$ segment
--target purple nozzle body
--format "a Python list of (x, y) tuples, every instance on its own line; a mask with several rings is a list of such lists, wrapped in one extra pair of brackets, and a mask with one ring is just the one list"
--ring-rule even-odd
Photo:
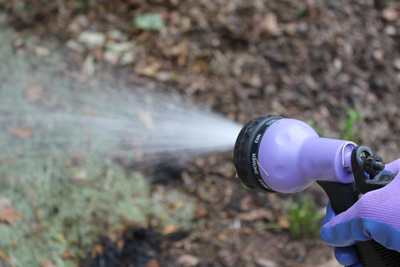
[(348, 141), (324, 138), (320, 138), (313, 128), (307, 124), (298, 120), (292, 119), (280, 119), (271, 124), (262, 137), (258, 152), (258, 168), (262, 178), (266, 185), (275, 191), (285, 193), (292, 193), (301, 191), (308, 187), (315, 181), (328, 181), (340, 183), (351, 183), (354, 179), (351, 169), (350, 156), (352, 151), (356, 145)]

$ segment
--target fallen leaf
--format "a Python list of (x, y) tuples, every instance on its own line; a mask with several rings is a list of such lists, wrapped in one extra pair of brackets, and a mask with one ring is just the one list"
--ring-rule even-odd
[(192, 255), (187, 254), (183, 254), (185, 255), (181, 255), (177, 260), (177, 263), (181, 265), (189, 267), (196, 266), (199, 262), (200, 260), (196, 257)]
[(146, 264), (146, 267), (160, 267), (160, 263), (156, 260), (154, 259), (150, 261)]
[(201, 210), (197, 210), (194, 215), (193, 220), (195, 220), (195, 221), (200, 219), (208, 215), (208, 213), (209, 213), (207, 209), (199, 209)]
[(261, 258), (256, 260), (256, 264), (261, 267), (277, 267), (278, 265), (278, 264), (271, 260), (267, 259), (266, 259)]
[(125, 241), (121, 239), (119, 239), (116, 243), (118, 251), (120, 251), (121, 252), (124, 246)]
[(290, 224), (288, 220), (286, 219), (288, 218), (283, 217), (279, 217), (278, 220), (279, 225), (284, 229), (288, 229), (290, 228)]
[(275, 218), (271, 212), (265, 209), (255, 209), (248, 212), (239, 214), (238, 217), (240, 220), (245, 221), (254, 221), (258, 220), (265, 219), (269, 221), (274, 221), (275, 219)]
[(167, 235), (178, 231), (179, 230), (177, 226), (173, 225), (166, 225), (168, 226), (164, 227), (163, 232), (163, 234)]
[(160, 66), (158, 63), (154, 63), (148, 66), (142, 67), (136, 67), (135, 70), (136, 73), (147, 76), (152, 77), (156, 76), (157, 73)]
[(268, 13), (264, 18), (261, 23), (261, 28), (268, 32), (272, 34), (276, 32), (277, 32), (278, 28), (277, 16), (273, 13)]
[(55, 265), (50, 261), (44, 258), (43, 257), (41, 267), (58, 267)]
[(158, 30), (164, 27), (165, 23), (164, 23), (163, 19), (159, 13), (144, 13), (146, 14), (136, 16), (134, 19), (134, 25), (139, 28), (145, 30)]
[(12, 226), (16, 226), (16, 221), (17, 219), (21, 219), (23, 216), (23, 214), (21, 213), (16, 213), (12, 207), (7, 207), (0, 210), (0, 222), (6, 222), (12, 225)]
[(64, 251), (62, 254), (62, 258), (65, 260), (66, 259), (72, 258), (72, 256), (70, 252), (68, 251)]
[(23, 139), (27, 139), (31, 138), (34, 132), (32, 128), (26, 127), (22, 127), (20, 128), (14, 129), (12, 132), (12, 134), (19, 138)]
[(42, 46), (38, 46), (35, 48), (35, 52), (37, 56), (48, 56), (50, 54), (50, 50), (47, 48)]
[(224, 233), (219, 233), (217, 236), (218, 239), (224, 242), (225, 242), (229, 239), (228, 238)]
[(25, 98), (28, 102), (33, 102), (40, 101), (44, 100), (45, 96), (45, 91), (43, 86), (38, 84), (34, 84), (29, 86), (24, 90)]
[(104, 254), (103, 253), (103, 247), (100, 245), (96, 245), (95, 249), (98, 255)]
[(176, 203), (172, 206), (172, 210), (175, 211), (180, 209), (184, 207), (185, 205), (186, 204), (182, 201), (180, 201)]
[(205, 70), (209, 69), (209, 65), (205, 60), (201, 59), (196, 59), (195, 64), (192, 69), (194, 73), (199, 73)]
[(78, 41), (86, 46), (91, 49), (94, 48), (101, 47), (104, 45), (106, 38), (105, 34), (99, 32), (85, 31), (83, 32), (82, 32), (78, 38)]

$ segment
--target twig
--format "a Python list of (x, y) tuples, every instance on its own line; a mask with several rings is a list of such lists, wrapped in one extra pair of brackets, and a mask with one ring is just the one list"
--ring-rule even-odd
[(12, 267), (16, 267), (15, 266), (12, 262), (11, 264), (11, 260), (10, 258), (6, 253), (1, 250), (0, 251), (0, 258), (1, 258), (10, 263)]
[(21, 182), (21, 184), (27, 193), (28, 197), (29, 203), (42, 229), (43, 228), (45, 227), (44, 221), (43, 221), (39, 211), (35, 205), (32, 199), (32, 193), (28, 186), (24, 183), (26, 182)]

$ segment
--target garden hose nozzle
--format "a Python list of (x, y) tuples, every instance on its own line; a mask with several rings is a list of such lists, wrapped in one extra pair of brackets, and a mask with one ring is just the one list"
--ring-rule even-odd
[[(357, 145), (350, 141), (325, 138), (320, 138), (314, 129), (302, 121), (271, 115), (257, 117), (245, 124), (237, 138), (234, 149), (234, 161), (237, 175), (244, 184), (250, 189), (270, 193), (276, 192), (285, 193), (294, 193), (304, 190), (315, 181), (322, 187), (329, 197), (333, 210), (338, 214), (350, 208), (364, 193), (384, 187), (394, 179), (395, 175), (381, 172), (385, 166), (380, 157), (374, 155), (368, 147)], [(400, 266), (400, 253), (386, 248), (371, 240), (357, 243), (355, 247), (362, 265), (366, 267), (389, 267)]]

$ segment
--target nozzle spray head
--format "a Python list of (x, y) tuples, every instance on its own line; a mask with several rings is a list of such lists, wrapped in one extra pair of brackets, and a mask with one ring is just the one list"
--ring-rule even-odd
[(292, 193), (302, 191), (316, 181), (328, 181), (342, 183), (349, 183), (354, 180), (351, 167), (351, 153), (356, 145), (348, 141), (324, 138), (320, 138), (313, 128), (307, 124), (298, 120), (271, 115), (256, 117), (247, 123), (242, 129), (236, 141), (234, 151), (234, 159), (237, 175), (247, 187), (254, 190), (270, 192)]

